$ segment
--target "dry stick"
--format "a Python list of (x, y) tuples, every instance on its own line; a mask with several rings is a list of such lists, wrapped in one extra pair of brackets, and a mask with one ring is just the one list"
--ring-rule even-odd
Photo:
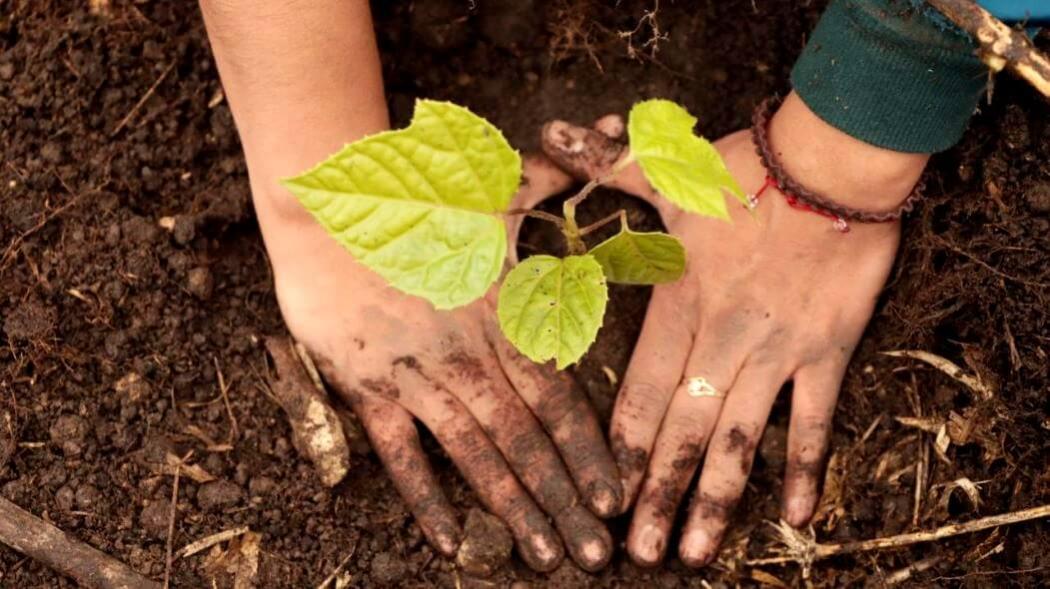
[(166, 564), (163, 584), (163, 588), (166, 589), (170, 586), (170, 576), (173, 560), (173, 539), (177, 509), (178, 494), (181, 469), (183, 465), (192, 455), (193, 451), (191, 450), (175, 465), (170, 513), (169, 514), (168, 529), (166, 544)]
[(111, 132), (110, 137), (114, 136), (122, 130), (145, 103), (154, 93), (176, 64), (174, 60), (167, 67), (160, 76), (118, 124), (116, 128)]
[(1046, 97), (1050, 97), (1050, 59), (1037, 50), (1029, 38), (1021, 31), (1010, 28), (971, 0), (927, 0), (930, 4), (956, 25), (973, 36), (981, 44), (983, 62), (995, 71), (999, 71), (1006, 67), (1028, 82)]
[(317, 587), (317, 589), (326, 589), (339, 575), (356, 552), (358, 541), (355, 541), (347, 555), (337, 566)]
[(161, 585), (147, 578), (116, 559), (76, 539), (54, 526), (32, 515), (0, 496), (0, 541), (18, 551), (77, 581), (81, 586), (93, 589), (160, 589)]
[(237, 528), (223, 531), (198, 540), (191, 543), (178, 550), (174, 555), (174, 559), (189, 557), (199, 552), (215, 545), (245, 534), (250, 531), (249, 527), (244, 526)]
[(224, 376), (221, 370), (217, 357), (213, 356), (215, 366), (220, 389), (221, 396), (224, 403), (227, 414), (231, 424), (231, 430), (229, 433), (228, 441), (231, 445), (239, 436), (239, 429), (238, 424), (233, 412), (228, 396), (228, 391), (229, 387), (225, 380)]
[(1003, 514), (986, 517), (959, 524), (943, 526), (934, 530), (902, 534), (882, 538), (839, 544), (820, 544), (809, 540), (804, 553), (746, 561), (748, 565), (776, 564), (789, 562), (816, 561), (836, 555), (907, 546), (913, 544), (932, 541), (963, 534), (976, 532), (986, 529), (1050, 516), (1050, 505), (1044, 505), (1039, 507)]
[(43, 219), (36, 225), (12, 240), (0, 258), (0, 273), (5, 269), (19, 247), (24, 240), (47, 225), (48, 223), (71, 207), (78, 203), (83, 193), (74, 196), (71, 200), (45, 215)]

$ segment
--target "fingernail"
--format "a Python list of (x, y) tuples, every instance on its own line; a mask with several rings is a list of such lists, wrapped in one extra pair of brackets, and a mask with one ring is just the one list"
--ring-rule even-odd
[(542, 534), (537, 534), (530, 537), (534, 555), (544, 567), (553, 565), (562, 555), (559, 549), (560, 543), (556, 546), (550, 538)]
[(658, 564), (662, 557), (665, 545), (665, 536), (663, 532), (655, 526), (650, 524), (643, 527), (637, 536), (632, 553), (635, 558), (640, 564), (647, 565), (653, 565)]
[(801, 497), (792, 497), (786, 501), (784, 512), (784, 516), (788, 523), (794, 527), (800, 527), (806, 524), (811, 514), (811, 503), (807, 498)]
[(608, 554), (605, 544), (599, 539), (596, 538), (585, 541), (580, 547), (580, 554), (582, 558), (590, 568), (599, 568), (605, 564)]
[(693, 567), (700, 567), (705, 565), (710, 561), (713, 556), (715, 548), (713, 540), (709, 534), (703, 530), (695, 530), (686, 534), (683, 538), (680, 544), (680, 558), (687, 565)]
[(589, 493), (591, 504), (596, 514), (602, 517), (608, 517), (614, 515), (615, 511), (619, 506), (618, 495), (610, 485), (602, 481), (593, 482)]

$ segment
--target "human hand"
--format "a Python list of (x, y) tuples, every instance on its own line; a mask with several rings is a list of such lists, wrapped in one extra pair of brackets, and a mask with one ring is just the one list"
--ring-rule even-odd
[[(713, 559), (734, 508), (744, 490), (756, 449), (778, 391), (790, 379), (793, 387), (783, 502), (784, 519), (796, 526), (805, 525), (815, 509), (833, 413), (842, 377), (891, 267), (899, 240), (899, 223), (853, 224), (848, 234), (838, 232), (826, 218), (792, 208), (774, 188), (766, 191), (752, 216), (743, 206), (730, 202), (731, 223), (683, 212), (653, 191), (636, 163), (615, 175), (607, 185), (646, 199), (657, 208), (669, 232), (681, 239), (687, 253), (687, 269), (681, 281), (655, 287), (639, 339), (615, 405), (610, 439), (624, 485), (624, 511), (638, 498), (627, 542), (628, 554), (640, 565), (655, 565), (662, 560), (678, 507), (701, 459), (704, 465), (679, 545), (679, 555), (688, 566), (703, 566)], [(822, 122), (792, 94), (771, 122), (770, 141), (789, 173), (812, 190), (841, 197), (839, 201), (859, 208), (882, 210), (902, 201), (920, 176), (927, 156), (890, 152), (859, 142)], [(544, 150), (559, 165), (585, 180), (607, 176), (628, 151), (614, 136), (623, 131), (622, 121), (608, 117), (602, 121), (603, 133), (555, 121), (544, 129)], [(714, 144), (744, 191), (754, 195), (767, 177), (746, 130), (728, 135)], [(690, 395), (686, 382), (692, 377), (704, 377), (724, 398)]]
[[(452, 311), (436, 311), (427, 301), (392, 290), (383, 279), (355, 261), (296, 202), (274, 198), (256, 198), (258, 217), (274, 269), (277, 297), (290, 333), (309, 350), (326, 381), (353, 408), (385, 468), (431, 544), (446, 555), (455, 554), (462, 534), (455, 512), (443, 493), (421, 447), (413, 418), (419, 419), (432, 432), (489, 511), (501, 518), (511, 530), (520, 554), (530, 567), (545, 572), (560, 564), (564, 551), (560, 536), (573, 559), (584, 569), (595, 570), (607, 564), (612, 552), (611, 536), (597, 517), (615, 514), (622, 500), (618, 475), (595, 415), (584, 395), (566, 373), (533, 363), (518, 354), (497, 330), (494, 294)], [(572, 180), (544, 159), (526, 159), (524, 181), (512, 207), (527, 207), (568, 187)], [(520, 219), (509, 222), (513, 242)]]

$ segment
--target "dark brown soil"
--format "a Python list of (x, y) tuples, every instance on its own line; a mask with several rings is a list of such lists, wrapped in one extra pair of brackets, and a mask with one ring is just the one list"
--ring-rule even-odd
[[(264, 251), (250, 207), (244, 162), (194, 2), (112, 2), (105, 14), (91, 15), (88, 2), (0, 0), (0, 494), (154, 578), (162, 578), (172, 480), (157, 461), (194, 450), (192, 461), (220, 480), (204, 485), (182, 477), (174, 546), (244, 525), (261, 534), (260, 588), (315, 587), (349, 552), (352, 586), (596, 586), (725, 587), (778, 578), (789, 587), (803, 583), (797, 566), (745, 568), (737, 557), (763, 554), (772, 544), (766, 519), (776, 519), (787, 413), (779, 404), (720, 564), (695, 574), (673, 560), (657, 570), (638, 569), (619, 554), (610, 567), (592, 576), (567, 563), (546, 579), (515, 563), (489, 584), (468, 578), (429, 548), (373, 456), (357, 456), (349, 480), (329, 492), (294, 449), (281, 412), (260, 387), (265, 362), (260, 336), (282, 332)], [(836, 476), (827, 485), (828, 508), (815, 527), (825, 543), (866, 539), (1050, 503), (1050, 306), (1050, 108), (1025, 87), (1003, 77), (960, 147), (935, 158), (928, 197), (908, 221), (898, 266), (846, 381), (835, 428)], [(700, 116), (700, 131), (713, 138), (745, 125), (752, 107), (768, 93), (786, 90), (787, 73), (824, 2), (663, 2), (653, 21), (641, 20), (648, 2), (432, 1), (374, 3), (394, 120), (405, 123), (415, 96), (455, 100), (493, 120), (522, 150), (534, 149), (539, 122), (555, 116), (584, 122), (652, 95), (680, 101)], [(914, 586), (1039, 587), (1050, 577), (1050, 529), (1038, 521), (904, 549), (837, 558), (816, 565), (811, 577), (816, 586), (879, 586), (886, 575), (923, 559), (935, 559), (932, 567), (907, 581)], [(614, 390), (603, 367), (622, 375), (649, 296), (643, 289), (620, 288), (597, 347), (575, 372), (606, 416)], [(913, 521), (917, 433), (894, 418), (921, 415), (945, 419), (954, 413), (972, 428), (939, 459), (932, 452), (918, 520)], [(953, 379), (915, 362), (880, 355), (894, 349), (926, 350), (946, 357), (995, 386), (995, 397), (981, 401)], [(0, 588), (72, 587), (74, 583), (0, 546)], [(212, 576), (199, 555), (174, 562), (173, 587), (210, 587)], [(445, 486), (464, 514), (475, 502), (447, 461), (434, 452)], [(980, 485), (980, 505), (945, 484), (964, 477)], [(604, 195), (583, 213), (595, 217), (620, 205), (620, 195)], [(525, 252), (552, 246), (550, 237), (533, 228), (526, 237)], [(656, 223), (651, 211), (628, 201), (637, 226)], [(220, 396), (217, 369), (227, 384), (235, 427)], [(622, 540), (626, 522), (616, 521), (613, 532)], [(217, 587), (231, 587), (231, 577), (219, 575)], [(170, 232), (157, 225), (172, 216)]]

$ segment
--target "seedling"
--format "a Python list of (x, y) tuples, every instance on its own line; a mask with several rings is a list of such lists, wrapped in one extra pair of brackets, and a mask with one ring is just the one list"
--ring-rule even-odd
[[(445, 102), (418, 100), (411, 124), (405, 129), (384, 132), (353, 142), (309, 171), (283, 182), (322, 226), (358, 260), (402, 292), (425, 298), (438, 309), (450, 309), (477, 301), (497, 281), (505, 263), (508, 244), (503, 214), (532, 214), (559, 225), (571, 255), (561, 258), (545, 255), (530, 256), (508, 272), (499, 291), (497, 311), (501, 331), (516, 348), (536, 363), (554, 360), (559, 370), (577, 361), (594, 342), (606, 310), (608, 282), (642, 285), (672, 282), (680, 278), (685, 268), (685, 250), (676, 238), (667, 234), (635, 232), (628, 227), (624, 211), (582, 229), (576, 221), (575, 210), (599, 184), (607, 182), (628, 164), (636, 160), (652, 187), (683, 210), (728, 220), (724, 190), (746, 205), (748, 199), (729, 173), (713, 145), (692, 133), (696, 120), (682, 107), (667, 100), (650, 100), (634, 105), (627, 120), (631, 155), (608, 176), (590, 182), (564, 203), (562, 216), (507, 210), (522, 178), (522, 160), (496, 127), (463, 107)], [(589, 250), (581, 238), (603, 224), (620, 219), (621, 232)]]

